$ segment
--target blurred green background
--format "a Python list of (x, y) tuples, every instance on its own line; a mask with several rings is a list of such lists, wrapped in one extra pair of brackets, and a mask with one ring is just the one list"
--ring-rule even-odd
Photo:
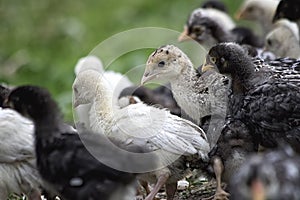
[[(146, 1), (136, 0), (109, 0), (111, 1), (97, 0), (74, 1), (68, 0), (28, 0), (24, 1), (18, 0), (1, 0), (0, 11), (0, 82), (4, 82), (11, 85), (32, 84), (45, 87), (50, 90), (61, 107), (67, 121), (72, 122), (71, 95), (72, 95), (71, 88), (74, 78), (73, 70), (76, 63), (79, 58), (87, 55), (99, 43), (112, 35), (132, 28), (143, 27), (162, 27), (182, 31), (183, 26), (190, 12), (201, 5), (202, 0), (167, 0), (163, 1), (159, 0)], [(121, 57), (118, 63), (122, 63), (122, 67), (117, 68), (119, 72), (126, 72), (130, 67), (145, 62), (151, 50), (138, 56)], [(241, 0), (224, 0), (232, 16), (242, 2)]]

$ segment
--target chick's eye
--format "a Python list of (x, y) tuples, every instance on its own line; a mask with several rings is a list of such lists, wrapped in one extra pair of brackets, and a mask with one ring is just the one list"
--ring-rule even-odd
[(249, 12), (253, 12), (254, 11), (254, 7), (250, 6), (252, 7), (248, 7), (247, 11)]
[(210, 57), (210, 61), (213, 63), (216, 63), (217, 60), (216, 57)]
[(200, 28), (194, 28), (194, 32), (197, 33), (201, 32)]
[(204, 31), (202, 27), (200, 26), (196, 26), (193, 28), (193, 32), (197, 34), (200, 34)]
[(272, 46), (272, 40), (268, 39), (267, 40), (267, 44), (270, 46)]
[(164, 67), (165, 63), (164, 61), (161, 61), (158, 63), (158, 67)]

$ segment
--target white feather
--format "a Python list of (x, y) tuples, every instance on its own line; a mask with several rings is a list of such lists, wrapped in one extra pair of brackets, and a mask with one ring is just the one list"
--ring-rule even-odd
[[(231, 18), (231, 17), (226, 14), (225, 12), (212, 8), (198, 8), (194, 10), (190, 16), (193, 17), (206, 17), (211, 18), (222, 26), (226, 30), (230, 30), (234, 28), (236, 26), (234, 22)], [(192, 19), (194, 18), (190, 18), (189, 20), (189, 24), (190, 23), (195, 20)]]
[(299, 30), (297, 24), (289, 21), (290, 20), (285, 19), (281, 19), (276, 22), (274, 28), (266, 35), (265, 49), (272, 52), (273, 53), (278, 57), (284, 57), (299, 58), (300, 56), (299, 34)]
[[(101, 75), (96, 76), (94, 72), (90, 70), (78, 75), (74, 83), (73, 87), (80, 88), (89, 88), (89, 95), (78, 95), (77, 99), (86, 102), (88, 97), (91, 104), (92, 102), (92, 107), (90, 112), (91, 130), (96, 131), (103, 130), (105, 134), (111, 137), (115, 137), (121, 140), (141, 145), (142, 144), (147, 146), (153, 150), (161, 149), (171, 153), (180, 155), (185, 154), (192, 154), (199, 153), (199, 155), (207, 154), (209, 150), (209, 146), (204, 132), (200, 128), (188, 121), (173, 115), (169, 111), (149, 106), (143, 103), (131, 104), (121, 109), (112, 103), (112, 94)], [(91, 80), (87, 82), (84, 80), (86, 79)], [(81, 84), (87, 84), (84, 86)]]
[(10, 109), (4, 109), (0, 108), (0, 179), (0, 199), (8, 199), (8, 194), (13, 193), (21, 195), (23, 193), (29, 195), (34, 191), (37, 191), (41, 184), (41, 179), (36, 168), (35, 162), (34, 141), (33, 135), (34, 129), (33, 123), (16, 112)]
[[(106, 81), (109, 86), (113, 92), (113, 96), (114, 96), (113, 100), (115, 104), (117, 104), (118, 98), (123, 89), (133, 85), (133, 84), (126, 76), (116, 72), (110, 71), (106, 71), (103, 69), (103, 65), (100, 59), (97, 57), (93, 55), (88, 55), (90, 56), (84, 57), (79, 59), (75, 67), (74, 71), (76, 76), (80, 73), (85, 71), (88, 70), (93, 70), (100, 73)], [(79, 127), (85, 127), (85, 128), (90, 126), (90, 122), (88, 117), (88, 113), (91, 108), (91, 104), (83, 104), (85, 105), (81, 105), (74, 109), (75, 111), (74, 115), (75, 113), (76, 126)], [(72, 100), (75, 101), (75, 99)]]
[(297, 39), (299, 42), (299, 29), (298, 25), (294, 22), (292, 22), (287, 19), (281, 19), (277, 21), (276, 20), (275, 27), (278, 27), (283, 26), (288, 28), (292, 31), (294, 35)]
[(75, 66), (74, 70), (76, 77), (80, 72), (91, 69), (99, 72), (103, 72), (104, 71), (102, 62), (101, 61), (99, 58), (93, 55), (91, 55), (84, 57), (80, 58)]

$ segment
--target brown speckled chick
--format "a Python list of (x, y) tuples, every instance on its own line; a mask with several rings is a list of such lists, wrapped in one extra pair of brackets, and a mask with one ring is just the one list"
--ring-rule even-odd
[(194, 67), (188, 56), (175, 46), (171, 45), (167, 45), (159, 48), (149, 56), (144, 74), (142, 80), (142, 84), (156, 80), (160, 80), (169, 81), (173, 95), (177, 103), (184, 112), (197, 124), (203, 127), (207, 134), (208, 140), (211, 146), (214, 146), (220, 133), (220, 129), (223, 125), (227, 107), (227, 94), (229, 82), (229, 79), (225, 76), (213, 71), (200, 75)]

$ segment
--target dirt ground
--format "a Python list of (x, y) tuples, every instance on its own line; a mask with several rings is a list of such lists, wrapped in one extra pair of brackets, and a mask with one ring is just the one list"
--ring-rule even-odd
[[(192, 184), (188, 189), (180, 191), (177, 191), (175, 196), (174, 200), (199, 200), (211, 197), (214, 195), (216, 187), (216, 183), (215, 180), (212, 180), (208, 182), (207, 181), (198, 183), (196, 184)], [(165, 191), (163, 191), (157, 194), (157, 200), (166, 200), (166, 195)], [(222, 184), (222, 188), (224, 189), (226, 188), (226, 184)]]

